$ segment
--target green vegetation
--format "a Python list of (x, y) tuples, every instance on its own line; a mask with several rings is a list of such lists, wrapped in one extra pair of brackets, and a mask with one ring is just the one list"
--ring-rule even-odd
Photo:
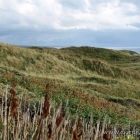
[(107, 49), (98, 48), (94, 48), (85, 46), (77, 48), (78, 47), (61, 48), (63, 49), (48, 48), (30, 47), (24, 48), (1, 43), (0, 44), (0, 83), (3, 84), (12, 86), (15, 82), (17, 90), (24, 91), (22, 95), (26, 97), (26, 100), (32, 100), (32, 102), (39, 102), (45, 92), (45, 87), (46, 83), (50, 83), (50, 97), (53, 102), (55, 99), (57, 106), (62, 100), (65, 104), (68, 97), (70, 110), (69, 108), (71, 114), (76, 114), (78, 107), (79, 115), (84, 116), (88, 119), (92, 111), (94, 115), (94, 121), (96, 122), (98, 118), (103, 118), (106, 113), (111, 117), (112, 124), (116, 122), (116, 120), (121, 123), (125, 123), (131, 121), (131, 123), (135, 123), (140, 124), (140, 66), (140, 55), (134, 52), (130, 51), (119, 51)]
[[(36, 96), (33, 96), (33, 94), (28, 92), (20, 87), (16, 87), (18, 91), (18, 95), (14, 87), (10, 87), (6, 85), (1, 84), (0, 98), (1, 102), (0, 111), (0, 139), (5, 140), (12, 140), (10, 139), (19, 140), (19, 139), (34, 140), (82, 140), (92, 139), (97, 140), (137, 140), (139, 137), (140, 128), (138, 125), (126, 121), (120, 124), (117, 121), (113, 122), (112, 121), (113, 116), (111, 116), (108, 108), (108, 115), (103, 115), (98, 108), (98, 116), (93, 110), (89, 111), (86, 107), (82, 108), (78, 107), (76, 112), (76, 114), (74, 110), (76, 107), (77, 102), (73, 99), (73, 101), (68, 99), (68, 98), (58, 104), (58, 97), (55, 101), (53, 100), (51, 101), (49, 97), (50, 93), (50, 84), (46, 84), (45, 98), (40, 99), (40, 101), (35, 100)], [(114, 114), (115, 118), (117, 114)], [(83, 114), (87, 117), (82, 116)]]

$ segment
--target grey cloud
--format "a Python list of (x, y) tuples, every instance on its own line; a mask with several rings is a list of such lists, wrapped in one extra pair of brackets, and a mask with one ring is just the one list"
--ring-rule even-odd
[(19, 20), (21, 20), (21, 15), (18, 13), (12, 10), (10, 10), (0, 9), (0, 14), (1, 20), (0, 24), (1, 28), (7, 29), (11, 29), (15, 27), (17, 28), (23, 23)]
[(127, 2), (132, 3), (133, 3), (137, 5), (140, 5), (140, 1), (138, 0), (121, 0), (121, 2), (124, 2), (129, 3)]
[(81, 9), (79, 10), (84, 9), (85, 3), (85, 1), (83, 0), (69, 0), (71, 1), (63, 0), (58, 0), (58, 2), (64, 6), (66, 8), (77, 9)]
[(2, 33), (0, 36), (0, 41), (14, 44), (23, 45), (37, 45), (50, 46), (48, 45), (55, 46), (69, 46), (73, 45), (77, 46), (81, 46), (85, 45), (99, 47), (124, 47), (122, 48), (129, 47), (140, 47), (140, 39), (139, 41), (140, 32), (138, 31), (120, 31), (122, 30), (114, 31), (101, 31), (81, 30), (73, 30), (65, 31), (57, 30), (37, 31), (34, 30), (30, 31), (8, 32), (10, 33), (6, 32), (5, 38)]

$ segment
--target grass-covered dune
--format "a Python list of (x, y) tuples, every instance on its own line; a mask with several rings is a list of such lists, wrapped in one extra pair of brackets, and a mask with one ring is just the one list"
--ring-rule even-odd
[(88, 117), (88, 113), (93, 112), (95, 116), (94, 120), (96, 121), (98, 117), (102, 117), (106, 114), (109, 114), (115, 124), (115, 120), (122, 122), (131, 120), (133, 122), (139, 122), (140, 118), (140, 56), (138, 53), (124, 50), (120, 51), (108, 49), (98, 48), (85, 46), (79, 47), (71, 47), (58, 49), (54, 48), (28, 47), (21, 47), (0, 43), (0, 83), (5, 85), (8, 84), (12, 87), (15, 82), (16, 87), (21, 89), (26, 90), (26, 99), (35, 99), (36, 102), (39, 101), (42, 96), (44, 96), (44, 91), (46, 83), (50, 83), (50, 97), (52, 100), (56, 100), (59, 104), (61, 101), (65, 102), (68, 97), (70, 101), (70, 110), (71, 114), (75, 114), (78, 107), (80, 111), (79, 115)]

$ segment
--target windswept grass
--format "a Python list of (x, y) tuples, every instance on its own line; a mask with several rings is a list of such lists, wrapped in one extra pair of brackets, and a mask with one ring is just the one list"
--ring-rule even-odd
[[(108, 113), (114, 123), (115, 119), (119, 121), (129, 120), (139, 121), (140, 117), (140, 102), (140, 74), (139, 70), (140, 64), (140, 55), (134, 52), (128, 51), (118, 51), (107, 49), (86, 47), (73, 47), (58, 49), (52, 48), (48, 48), (30, 47), (24, 48), (6, 44), (0, 43), (0, 81), (1, 85), (8, 84), (12, 86), (12, 82), (15, 81), (17, 86), (17, 91), (22, 94), (22, 98), (25, 94), (25, 100), (34, 104), (41, 101), (42, 96), (45, 96), (45, 84), (50, 82), (50, 86), (51, 102), (55, 101), (58, 106), (63, 100), (66, 104), (66, 99), (69, 98), (70, 100), (69, 113), (74, 114), (76, 113), (77, 106), (80, 110), (79, 115), (86, 116), (86, 120), (90, 118), (91, 109), (96, 114), (94, 118), (94, 124), (98, 117), (103, 119), (104, 114)], [(20, 98), (18, 93), (16, 97)]]
[[(70, 113), (69, 99), (66, 100), (66, 103), (62, 102), (56, 106), (56, 102), (50, 100), (50, 88), (48, 83), (46, 86), (46, 94), (44, 100), (41, 99), (37, 105), (33, 105), (31, 102), (26, 102), (25, 97), (21, 98), (18, 97), (15, 87), (11, 87), (2, 85), (3, 89), (0, 97), (1, 101), (0, 112), (0, 138), (4, 140), (12, 140), (12, 139), (16, 140), (20, 139), (33, 140), (72, 140), (88, 140), (92, 139), (96, 140), (100, 139), (101, 140), (110, 140), (119, 139), (126, 140), (128, 136), (131, 137), (131, 140), (136, 140), (139, 136), (140, 128), (137, 122), (130, 122), (130, 120), (123, 122), (119, 122), (116, 118), (115, 122), (111, 121), (111, 117), (107, 111), (103, 116), (96, 116), (96, 114), (91, 111), (88, 115), (90, 115), (88, 119), (84, 117), (79, 114), (80, 106), (77, 109), (75, 114)], [(115, 114), (115, 118), (116, 116), (118, 114)], [(84, 110), (81, 112), (84, 113)], [(19, 95), (22, 93), (18, 93)], [(132, 132), (134, 133), (127, 133)], [(12, 94), (12, 99), (11, 97)]]

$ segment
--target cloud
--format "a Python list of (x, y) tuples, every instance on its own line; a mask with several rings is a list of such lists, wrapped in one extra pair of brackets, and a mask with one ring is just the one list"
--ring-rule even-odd
[(25, 45), (58, 45), (67, 46), (72, 45), (79, 46), (84, 45), (104, 47), (130, 47), (134, 46), (137, 47), (140, 43), (139, 39), (140, 33), (140, 2), (137, 0), (93, 0), (70, 0), (72, 1), (64, 0), (8, 0), (0, 0), (0, 15), (1, 19), (0, 26), (0, 41), (20, 45), (20, 44)]
[(100, 0), (96, 1), (88, 0), (76, 0), (78, 1), (73, 0), (69, 1), (63, 0), (52, 0), (48, 1), (44, 0), (17, 0), (10, 0), (4, 1), (6, 0), (1, 0), (0, 5), (0, 11), (1, 21), (0, 25), (2, 26), (6, 26), (5, 28), (10, 25), (11, 28), (18, 27), (29, 27), (34, 28), (40, 30), (44, 30), (47, 28), (51, 28), (59, 30), (83, 29), (99, 30), (114, 29), (127, 29), (136, 30), (140, 29), (136, 26), (133, 25), (135, 24), (139, 24), (140, 22), (139, 9), (136, 4), (137, 3), (128, 2), (124, 0), (123, 1), (117, 0)]
[(139, 31), (135, 31), (129, 30), (130, 31), (125, 30), (121, 31), (122, 30), (117, 30), (107, 31), (109, 30), (102, 31), (96, 31), (83, 29), (79, 30), (80, 29), (74, 30), (76, 29), (70, 30), (61, 30), (49, 29), (45, 31), (31, 30), (24, 30), (19, 32), (18, 30), (16, 31), (10, 31), (4, 32), (3, 30), (3, 34), (0, 34), (0, 40), (2, 40), (7, 43), (19, 45), (29, 45), (48, 46), (62, 46), (60, 47), (66, 46), (83, 46), (104, 47), (108, 47), (113, 48), (120, 47), (124, 48), (131, 47), (139, 47), (140, 41), (139, 39), (140, 33)]

